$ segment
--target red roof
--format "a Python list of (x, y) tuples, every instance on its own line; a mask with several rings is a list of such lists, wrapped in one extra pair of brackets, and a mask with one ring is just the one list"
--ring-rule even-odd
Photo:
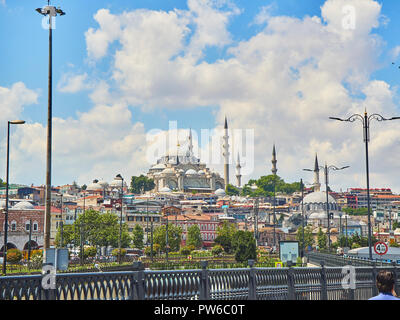
[[(53, 206), (51, 206), (51, 212), (54, 213), (61, 213), (61, 209), (57, 208)], [(35, 206), (35, 209), (44, 210), (45, 210), (46, 207), (44, 206)]]

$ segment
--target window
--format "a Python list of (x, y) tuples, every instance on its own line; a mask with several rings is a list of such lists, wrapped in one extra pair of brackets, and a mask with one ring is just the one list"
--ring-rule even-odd
[(38, 224), (39, 223), (35, 222), (33, 224), (33, 231), (38, 231)]
[(16, 221), (12, 221), (11, 224), (11, 231), (16, 231), (17, 227), (17, 225)]
[(29, 232), (30, 230), (30, 223), (28, 222), (26, 222), (25, 226), (25, 230)]

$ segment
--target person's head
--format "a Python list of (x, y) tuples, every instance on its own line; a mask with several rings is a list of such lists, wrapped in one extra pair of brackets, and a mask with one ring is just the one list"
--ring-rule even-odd
[(378, 273), (376, 281), (377, 287), (379, 292), (382, 293), (391, 293), (394, 287), (395, 281), (394, 275), (392, 271), (383, 270)]

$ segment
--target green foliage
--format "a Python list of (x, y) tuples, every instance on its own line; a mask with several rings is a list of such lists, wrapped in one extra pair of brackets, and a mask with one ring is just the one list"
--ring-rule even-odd
[[(314, 242), (314, 238), (312, 232), (312, 230), (311, 226), (306, 226), (304, 229), (304, 247), (306, 250), (309, 246), (313, 246)], [(303, 228), (304, 227), (300, 226), (297, 231), (296, 238), (297, 241), (299, 241), (299, 248), (302, 248), (303, 234), (302, 236)]]
[(191, 251), (192, 251), (191, 248), (192, 247), (185, 246), (181, 248), (179, 253), (182, 255), (190, 255)]
[(218, 245), (214, 245), (212, 249), (212, 254), (215, 256), (217, 256), (223, 253), (224, 251), (224, 250), (222, 246), (217, 244)]
[(6, 183), (0, 178), (0, 187), (6, 187)]
[(237, 230), (236, 226), (233, 224), (225, 221), (221, 227), (218, 227), (217, 232), (217, 237), (216, 237), (214, 242), (217, 244), (221, 245), (226, 253), (228, 253), (228, 254), (233, 252), (232, 245), (232, 241), (235, 234)]
[(350, 208), (343, 208), (342, 211), (350, 215), (357, 216), (363, 216), (368, 215), (368, 209), (366, 208), (356, 208), (358, 209)]
[(396, 221), (394, 222), (393, 223), (393, 230), (398, 229), (396, 228), (400, 228), (400, 223)]
[(132, 236), (132, 241), (133, 247), (141, 249), (144, 247), (144, 232), (141, 226), (137, 224), (136, 224), (133, 231)]
[(193, 225), (188, 228), (187, 239), (186, 244), (190, 246), (192, 246), (196, 249), (198, 249), (202, 247), (202, 242), (200, 229), (198, 225)]
[(390, 245), (390, 247), (400, 247), (400, 244), (396, 243), (397, 242), (392, 242)]
[[(301, 189), (300, 182), (286, 183), (283, 179), (276, 175), (261, 176), (258, 180), (251, 179), (243, 188), (242, 191), (242, 195), (245, 196), (250, 195), (248, 196), (255, 197), (262, 196), (269, 197), (273, 196), (274, 186), (275, 183), (275, 192), (281, 192), (286, 194), (290, 194), (296, 191), (300, 191)], [(257, 190), (252, 190), (250, 186), (254, 184), (257, 186)]]
[(97, 251), (96, 247), (90, 246), (92, 247), (88, 247), (84, 249), (84, 257), (85, 259), (91, 257), (95, 257), (97, 253)]
[(13, 249), (11, 249), (7, 250), (7, 261), (9, 261), (11, 263), (18, 263), (22, 260), (23, 256), (22, 252), (19, 250), (15, 248)]
[(226, 194), (230, 196), (239, 195), (240, 193), (239, 189), (232, 185), (233, 184), (228, 184), (226, 190)]
[[(169, 224), (168, 227), (168, 237), (169, 251), (167, 252), (174, 251), (179, 251), (180, 247), (182, 232), (182, 228), (173, 224)], [(163, 225), (156, 228), (155, 227), (153, 238), (155, 243), (159, 245), (162, 252), (166, 252), (166, 227), (167, 226)]]
[(139, 175), (141, 176), (132, 176), (131, 181), (130, 189), (132, 193), (139, 194), (143, 192), (149, 191), (155, 188), (155, 184), (153, 180), (154, 179), (150, 179), (143, 175)]
[(317, 241), (319, 249), (325, 249), (327, 248), (327, 244), (328, 238), (327, 240), (327, 235), (324, 233), (323, 232), (321, 228), (319, 228), (319, 231), (317, 235)]
[(246, 262), (250, 259), (256, 259), (257, 255), (257, 251), (256, 242), (253, 233), (249, 231), (244, 231), (240, 230), (235, 233), (232, 243), (232, 247), (235, 253), (235, 260), (238, 262)]
[[(81, 238), (90, 245), (95, 246), (108, 246), (119, 247), (120, 224), (118, 215), (113, 213), (108, 213), (100, 214), (100, 212), (93, 210), (88, 210), (83, 214), (79, 215), (73, 225), (66, 225), (63, 229), (63, 238), (64, 246), (68, 244), (74, 244), (78, 247), (81, 242)], [(126, 223), (122, 223), (121, 242), (121, 247), (129, 247), (131, 240)], [(56, 246), (60, 246), (61, 227), (56, 234)]]
[[(119, 250), (119, 248), (115, 248), (117, 249), (113, 249), (111, 254), (113, 255), (111, 256), (118, 256)], [(127, 251), (126, 249), (122, 248), (121, 249), (120, 254), (121, 252), (121, 257), (124, 257), (126, 255)]]

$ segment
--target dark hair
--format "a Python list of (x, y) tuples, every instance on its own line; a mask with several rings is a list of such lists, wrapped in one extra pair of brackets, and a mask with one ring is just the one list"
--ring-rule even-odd
[(395, 283), (394, 275), (392, 271), (382, 270), (378, 273), (377, 277), (376, 282), (378, 290), (381, 293), (391, 293)]

